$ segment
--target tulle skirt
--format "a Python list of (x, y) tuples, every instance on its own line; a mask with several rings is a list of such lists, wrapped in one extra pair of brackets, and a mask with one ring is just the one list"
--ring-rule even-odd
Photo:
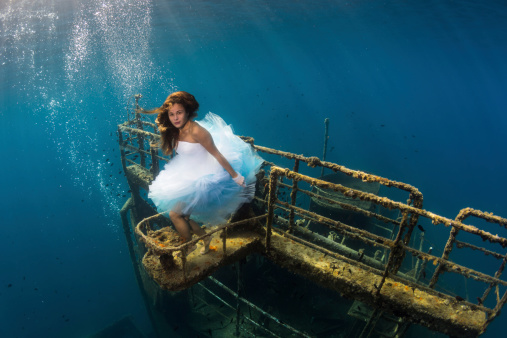
[(199, 222), (212, 225), (225, 223), (228, 217), (233, 213), (244, 203), (251, 201), (255, 193), (256, 174), (260, 169), (263, 161), (250, 146), (234, 134), (231, 127), (225, 123), (223, 119), (212, 113), (208, 113), (203, 120), (197, 122), (209, 131), (217, 148), (229, 162), (235, 171), (244, 176), (246, 187), (242, 187), (236, 184), (215, 158), (211, 155), (198, 143), (179, 142), (176, 155), (164, 168), (150, 185), (148, 197), (153, 201), (159, 212), (165, 212), (174, 211), (186, 215)]

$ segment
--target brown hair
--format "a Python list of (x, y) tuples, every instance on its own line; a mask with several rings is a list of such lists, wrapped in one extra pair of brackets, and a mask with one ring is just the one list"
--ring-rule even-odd
[(184, 108), (188, 118), (189, 119), (196, 117), (199, 105), (194, 96), (187, 92), (179, 91), (171, 94), (167, 97), (164, 103), (161, 107), (148, 111), (143, 112), (147, 114), (158, 114), (155, 123), (157, 124), (161, 137), (161, 141), (160, 145), (164, 154), (167, 155), (171, 154), (174, 148), (176, 147), (179, 135), (179, 129), (173, 126), (169, 119), (168, 111), (175, 104), (181, 104)]

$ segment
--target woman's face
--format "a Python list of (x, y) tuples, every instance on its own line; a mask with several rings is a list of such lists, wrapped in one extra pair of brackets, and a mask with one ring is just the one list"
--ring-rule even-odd
[(169, 109), (168, 113), (170, 121), (176, 128), (181, 128), (185, 125), (188, 120), (188, 115), (185, 110), (185, 108), (180, 104), (176, 103), (172, 105), (173, 106)]

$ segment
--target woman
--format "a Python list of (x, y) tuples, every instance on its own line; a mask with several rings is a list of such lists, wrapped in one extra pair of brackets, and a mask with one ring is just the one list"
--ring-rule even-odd
[[(194, 121), (199, 105), (194, 96), (186, 92), (180, 91), (169, 95), (162, 106), (146, 113), (158, 113), (156, 121), (161, 135), (161, 147), (165, 155), (169, 155), (175, 150), (178, 155), (167, 164), (150, 186), (148, 197), (155, 203), (159, 212), (169, 212), (169, 216), (176, 229), (186, 242), (191, 240), (192, 232), (201, 237), (206, 233), (196, 221), (212, 224), (225, 223), (226, 217), (237, 210), (242, 204), (251, 200), (255, 192), (255, 175), (264, 161), (254, 153), (249, 145), (233, 134), (232, 129), (217, 115), (210, 113), (199, 123)], [(211, 237), (206, 237), (201, 253), (208, 253)], [(186, 250), (187, 255), (196, 249), (195, 245)]]

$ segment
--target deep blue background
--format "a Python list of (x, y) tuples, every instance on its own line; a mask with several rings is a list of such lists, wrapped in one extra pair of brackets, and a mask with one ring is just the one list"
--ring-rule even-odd
[[(507, 217), (505, 140), (507, 89), (507, 6), (504, 1), (388, 1), (164, 1), (158, 0), (0, 1), (0, 178), (1, 182), (0, 235), (2, 240), (0, 268), (0, 336), (44, 336), (63, 337), (89, 335), (127, 314), (133, 314), (137, 324), (146, 332), (150, 330), (133, 275), (118, 214), (126, 198), (121, 197), (128, 188), (121, 174), (115, 133), (117, 124), (123, 122), (133, 94), (143, 93), (142, 105), (147, 108), (158, 107), (173, 89), (191, 91), (201, 103), (201, 116), (212, 110), (233, 125), (238, 134), (253, 136), (257, 144), (312, 156), (321, 156), (325, 117), (331, 118), (328, 160), (414, 185), (425, 195), (424, 208), (453, 219), (461, 208), (472, 207)], [(427, 235), (437, 243), (445, 243), (449, 229), (431, 228)], [(494, 336), (503, 319), (497, 319), (486, 335)]]

